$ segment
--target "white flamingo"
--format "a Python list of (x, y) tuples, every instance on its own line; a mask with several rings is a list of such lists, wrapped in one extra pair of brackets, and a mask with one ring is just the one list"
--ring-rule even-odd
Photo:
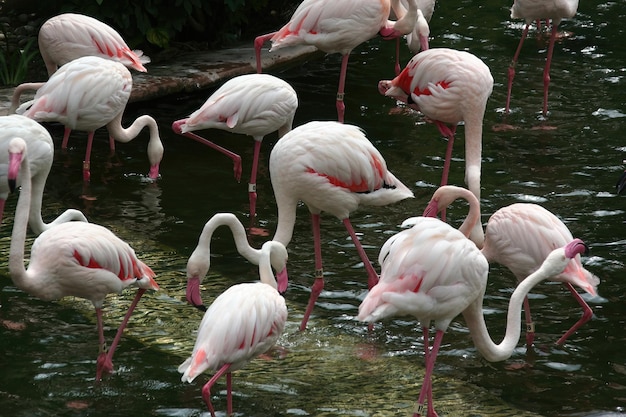
[[(14, 186), (20, 173), (22, 186), (16, 209), (9, 256), (9, 273), (16, 287), (33, 296), (45, 301), (54, 301), (66, 296), (73, 296), (87, 299), (93, 303), (96, 313), (100, 351), (97, 360), (96, 380), (100, 380), (103, 374), (111, 372), (113, 367), (112, 357), (130, 317), (141, 297), (147, 289), (158, 290), (159, 286), (154, 279), (155, 273), (136, 256), (132, 248), (106, 228), (91, 223), (79, 222), (69, 222), (58, 225), (40, 234), (31, 247), (28, 269), (24, 266), (24, 249), (32, 189), (30, 167), (26, 142), (20, 138), (15, 138), (10, 142), (9, 149), (10, 158), (8, 176), (9, 183)], [(135, 285), (140, 287), (119, 328), (107, 352), (103, 329), (102, 308), (106, 295), (113, 293), (121, 293), (127, 286)]]
[(315, 281), (311, 289), (311, 296), (299, 329), (304, 330), (317, 298), (324, 286), (320, 230), (320, 214), (325, 211), (341, 220), (349, 233), (368, 274), (368, 287), (373, 287), (378, 281), (378, 277), (350, 222), (349, 215), (362, 206), (383, 206), (413, 197), (413, 193), (388, 170), (384, 159), (359, 127), (335, 122), (321, 122), (315, 121), (296, 127), (277, 142), (270, 155), (270, 175), (278, 209), (278, 225), (273, 239), (288, 246), (293, 234), (298, 203), (302, 201), (310, 211), (313, 228), (315, 259)]

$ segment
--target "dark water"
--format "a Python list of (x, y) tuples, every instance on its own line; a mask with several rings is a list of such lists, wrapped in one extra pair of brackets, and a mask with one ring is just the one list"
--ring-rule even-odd
[[(498, 208), (519, 201), (538, 202), (554, 212), (593, 248), (583, 263), (601, 278), (598, 298), (588, 299), (595, 317), (560, 348), (552, 344), (580, 316), (580, 309), (562, 285), (542, 284), (532, 292), (531, 302), (537, 328), (536, 348), (527, 353), (521, 340), (512, 358), (500, 363), (488, 363), (475, 351), (462, 318), (454, 322), (445, 336), (434, 377), (435, 405), (441, 416), (593, 416), (621, 414), (626, 406), (626, 343), (623, 259), (625, 252), (624, 198), (614, 195), (614, 182), (622, 170), (626, 149), (622, 140), (625, 116), (623, 25), (626, 3), (582, 1), (576, 18), (561, 24), (571, 35), (555, 46), (548, 119), (540, 117), (546, 42), (531, 35), (525, 44), (517, 69), (511, 115), (505, 119), (506, 69), (519, 39), (522, 23), (508, 21), (508, 3), (460, 1), (439, 3), (431, 24), (432, 46), (469, 50), (489, 64), (495, 80), (494, 91), (488, 103), (483, 141), (483, 219)], [(94, 314), (89, 303), (74, 298), (46, 304), (14, 289), (5, 268), (16, 197), (9, 198), (0, 235), (1, 264), (0, 355), (0, 416), (113, 416), (206, 416), (200, 389), (210, 376), (199, 377), (193, 384), (181, 384), (177, 366), (191, 350), (201, 314), (184, 303), (185, 265), (204, 223), (217, 211), (233, 212), (245, 221), (247, 210), (246, 180), (252, 155), (252, 139), (216, 131), (206, 132), (209, 137), (243, 155), (245, 181), (235, 183), (230, 159), (170, 132), (170, 123), (200, 107), (210, 92), (199, 96), (170, 98), (154, 103), (138, 103), (128, 109), (126, 124), (137, 114), (150, 113), (159, 121), (166, 151), (158, 184), (143, 181), (147, 168), (144, 139), (119, 146), (114, 157), (107, 156), (106, 134), (100, 131), (92, 162), (92, 184), (83, 191), (80, 170), (85, 140), (77, 132), (66, 155), (58, 151), (45, 198), (44, 219), (50, 219), (67, 207), (81, 208), (92, 221), (109, 227), (130, 243), (157, 274), (162, 291), (144, 296), (114, 359), (116, 372), (99, 384), (94, 382), (97, 345)], [(377, 326), (371, 335), (355, 318), (358, 305), (366, 291), (366, 274), (341, 222), (329, 216), (323, 217), (324, 258), (328, 279), (306, 333), (297, 332), (313, 277), (312, 240), (307, 209), (301, 206), (290, 250), (289, 324), (280, 342), (287, 354), (275, 354), (271, 360), (256, 360), (234, 375), (234, 406), (236, 415), (392, 416), (410, 414), (423, 379), (422, 335), (414, 319), (398, 319)], [(346, 121), (363, 127), (394, 173), (414, 190), (416, 198), (390, 207), (363, 209), (350, 217), (372, 260), (382, 244), (406, 217), (420, 214), (440, 179), (445, 144), (434, 127), (416, 114), (396, 112), (395, 103), (377, 94), (377, 81), (393, 77), (393, 44), (375, 40), (352, 52), (346, 91)], [(301, 103), (295, 123), (336, 119), (334, 102), (340, 57), (333, 55), (275, 72), (296, 87)], [(203, 295), (207, 302), (234, 283), (254, 279), (258, 273), (237, 254), (227, 230), (214, 236), (212, 266)], [(515, 281), (507, 270), (492, 267), (484, 308), (493, 339), (501, 340), (507, 303)], [(273, 231), (277, 217), (266, 163), (276, 135), (265, 139), (260, 169), (258, 213), (261, 225)], [(129, 292), (108, 299), (105, 309), (107, 336), (110, 340), (133, 294)], [(460, 126), (449, 183), (463, 184), (463, 130)], [(219, 382), (213, 400), (219, 415), (225, 415), (225, 383)], [(459, 204), (448, 212), (452, 223), (461, 222), (466, 208)], [(505, 121), (519, 129), (497, 133), (492, 127)], [(88, 201), (79, 198), (86, 191), (98, 200)], [(60, 142), (61, 131), (52, 127), (52, 133)], [(403, 48), (405, 63), (411, 55)]]

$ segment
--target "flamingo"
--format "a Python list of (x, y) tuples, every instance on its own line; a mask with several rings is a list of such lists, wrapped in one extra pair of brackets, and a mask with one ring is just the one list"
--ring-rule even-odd
[(49, 132), (38, 123), (26, 117), (18, 115), (11, 115), (7, 116), (0, 116), (0, 171), (4, 172), (0, 176), (6, 178), (0, 180), (0, 223), (2, 219), (5, 202), (10, 191), (5, 173), (9, 165), (8, 148), (12, 139), (18, 137), (26, 141), (29, 148), (29, 158), (32, 186), (32, 195), (29, 212), (29, 225), (32, 231), (38, 235), (56, 225), (70, 221), (80, 221), (87, 222), (86, 218), (80, 210), (69, 209), (64, 212), (53, 221), (47, 224), (43, 221), (41, 211), (44, 188), (53, 162), (54, 152), (54, 146)]
[(239, 182), (241, 175), (241, 157), (197, 135), (192, 131), (214, 128), (252, 136), (254, 140), (254, 155), (248, 188), (250, 208), (250, 218), (252, 223), (256, 214), (256, 181), (261, 144), (264, 137), (277, 130), (279, 138), (291, 130), (298, 103), (297, 94), (290, 84), (269, 74), (246, 74), (231, 79), (224, 84), (208, 98), (201, 108), (192, 113), (188, 118), (175, 121), (171, 127), (177, 134), (181, 134), (212, 147), (230, 157), (234, 161), (235, 177)]
[[(477, 57), (467, 52), (444, 48), (433, 48), (416, 54), (399, 75), (392, 80), (383, 80), (379, 82), (379, 93), (407, 103), (412, 108), (421, 112), (436, 125), (441, 135), (447, 138), (448, 142), (441, 181), (441, 185), (447, 184), (457, 123), (464, 122), (465, 130), (465, 180), (469, 188), (480, 201), (481, 188), (480, 184), (481, 166), (483, 120), (487, 101), (493, 89), (493, 78), (487, 65)], [(472, 233), (473, 239), (481, 239), (483, 233), (481, 225), (477, 223)]]
[[(430, 33), (429, 23), (433, 15), (435, 4), (435, 0), (417, 0), (417, 17), (413, 31), (406, 35), (406, 40), (409, 50), (414, 54), (429, 49), (429, 42), (428, 40)], [(398, 38), (396, 42), (396, 61), (395, 72), (397, 76), (401, 72), (400, 59), (400, 38)], [(399, 15), (404, 15), (408, 6), (408, 0), (401, 0)]]
[(543, 75), (544, 91), (542, 115), (546, 117), (548, 104), (548, 92), (550, 80), (550, 69), (558, 27), (558, 26), (563, 19), (571, 18), (576, 14), (578, 6), (578, 0), (556, 0), (552, 1), (534, 0), (515, 0), (511, 9), (511, 18), (524, 18), (526, 23), (517, 49), (511, 62), (508, 69), (508, 86), (505, 113), (509, 114), (513, 79), (515, 75), (515, 67), (524, 41), (528, 33), (530, 24), (534, 21), (540, 22), (541, 19), (551, 20), (552, 27)]
[[(506, 333), (502, 342), (497, 345), (493, 342), (486, 328), (482, 311), (482, 303), (488, 276), (488, 262), (478, 248), (467, 238), (479, 217), (479, 209), (476, 201), (470, 207), (470, 213), (459, 230), (435, 218), (419, 217), (412, 228), (401, 231), (385, 242), (380, 251), (381, 274), (379, 283), (369, 291), (359, 307), (358, 320), (371, 323), (393, 316), (402, 315), (412, 315), (418, 319), (423, 329), (425, 358), (425, 376), (413, 416), (421, 416), (425, 412), (428, 417), (437, 416), (433, 404), (431, 379), (436, 359), (444, 334), (452, 320), (459, 314), (463, 314), (476, 348), (489, 362), (501, 361), (510, 357), (520, 337), (521, 330), (519, 324), (523, 299), (530, 289), (541, 281), (558, 274), (587, 246), (578, 238), (561, 248), (554, 250), (540, 267), (517, 287), (511, 298), (508, 311)], [(431, 349), (429, 345), (429, 328), (432, 320), (436, 331)], [(424, 403), (427, 399), (428, 404), (425, 410)]]
[(395, 22), (388, 20), (392, 7), (399, 11), (399, 0), (304, 0), (298, 7), (287, 24), (276, 32), (256, 37), (254, 44), (258, 74), (262, 71), (261, 56), (261, 48), (266, 41), (271, 41), (270, 53), (285, 47), (304, 44), (311, 45), (326, 53), (341, 53), (342, 59), (336, 102), (339, 123), (344, 121), (345, 109), (344, 98), (347, 67), (351, 51), (362, 43), (371, 39), (380, 33), (384, 39), (395, 39), (412, 31), (417, 18), (417, 0), (409, 0), (409, 10)]
[[(486, 226), (484, 241), (475, 242), (488, 261), (498, 263), (508, 268), (520, 282), (538, 269), (551, 251), (572, 241), (573, 237), (567, 226), (554, 214), (540, 205), (529, 203), (515, 203), (499, 209), (491, 215)], [(583, 310), (583, 314), (579, 320), (557, 340), (556, 344), (561, 345), (576, 331), (592, 318), (592, 309), (574, 288), (574, 284), (593, 296), (597, 296), (598, 277), (583, 267), (580, 257), (574, 257), (565, 269), (557, 275), (549, 277), (550, 281), (561, 282), (566, 286)], [(432, 216), (459, 198), (464, 199), (472, 204), (476, 204), (474, 195), (465, 188), (450, 186), (441, 187), (435, 192), (424, 213)], [(535, 333), (535, 328), (530, 312), (528, 298), (524, 297), (524, 306), (526, 325), (526, 340), (528, 347), (533, 344)]]
[[(100, 351), (97, 360), (96, 380), (100, 380), (102, 375), (113, 371), (112, 357), (130, 317), (141, 297), (147, 289), (158, 290), (159, 286), (154, 279), (155, 273), (138, 258), (131, 247), (106, 228), (92, 223), (78, 222), (63, 223), (41, 233), (35, 240), (31, 248), (28, 269), (24, 268), (24, 248), (32, 189), (29, 159), (26, 142), (20, 138), (14, 138), (9, 145), (9, 157), (8, 180), (13, 189), (20, 174), (22, 187), (16, 209), (10, 247), (9, 262), (9, 274), (17, 288), (44, 301), (57, 300), (66, 296), (74, 296), (90, 300), (96, 312)], [(120, 293), (132, 284), (139, 287), (136, 295), (122, 321), (108, 351), (105, 343), (103, 327), (102, 308), (106, 296), (111, 293)]]
[[(238, 252), (251, 263), (259, 265), (264, 255), (262, 251), (251, 247), (247, 240), (244, 227), (234, 214), (230, 213), (217, 213), (208, 220), (203, 228), (196, 247), (189, 258), (187, 265), (187, 275), (188, 279), (186, 295), (187, 301), (192, 305), (202, 310), (206, 310), (201, 298), (200, 291), (200, 287), (202, 280), (208, 272), (210, 267), (210, 245), (214, 231), (221, 226), (227, 226), (231, 231)], [(278, 290), (282, 295), (287, 289), (287, 269), (283, 266), (281, 257), (270, 256), (270, 260), (274, 269), (278, 271), (277, 277), (278, 285)]]
[(108, 25), (94, 18), (85, 15), (73, 13), (65, 13), (50, 18), (41, 26), (38, 37), (38, 45), (49, 76), (56, 72), (59, 67), (77, 58), (85, 56), (95, 56), (116, 61), (141, 72), (147, 71), (143, 64), (150, 63), (150, 58), (144, 55), (142, 51), (131, 50), (118, 32)]
[(117, 141), (125, 143), (132, 140), (147, 126), (150, 132), (147, 154), (150, 164), (149, 178), (158, 179), (160, 162), (163, 156), (163, 149), (156, 121), (149, 115), (140, 116), (127, 128), (122, 128), (121, 119), (132, 88), (132, 77), (127, 68), (120, 63), (94, 56), (86, 56), (74, 60), (64, 65), (50, 77), (48, 81), (38, 89), (33, 100), (26, 103), (16, 109), (18, 113), (40, 122), (56, 121), (64, 125), (66, 129), (62, 146), (66, 146), (69, 130), (84, 130), (89, 132), (87, 148), (83, 168), (83, 178), (85, 182), (90, 181), (90, 158), (94, 132), (98, 128), (106, 125), (109, 134)]
[(277, 282), (271, 270), (275, 260), (280, 260), (279, 267), (285, 268), (287, 257), (287, 250), (280, 242), (268, 241), (262, 247), (259, 262), (260, 281), (251, 283), (243, 283), (232, 286), (216, 298), (204, 315), (199, 327), (196, 341), (191, 356), (179, 366), (178, 371), (182, 373), (182, 382), (191, 382), (199, 375), (209, 369), (217, 372), (202, 388), (203, 397), (212, 417), (216, 415), (211, 400), (211, 389), (220, 377), (226, 374), (227, 382), (227, 414), (232, 416), (232, 372), (241, 368), (254, 358), (266, 352), (275, 345), (284, 329), (288, 313), (285, 301), (277, 290)]
[(311, 289), (311, 295), (299, 330), (304, 330), (315, 303), (324, 286), (322, 259), (321, 255), (320, 212), (327, 212), (341, 220), (349, 233), (368, 274), (368, 287), (373, 287), (378, 281), (378, 277), (350, 222), (349, 215), (362, 205), (383, 206), (413, 197), (413, 193), (388, 170), (385, 160), (359, 127), (331, 121), (327, 122), (313, 121), (295, 128), (276, 143), (270, 154), (270, 176), (278, 209), (278, 225), (273, 239), (287, 246), (292, 238), (298, 202), (302, 201), (309, 208), (313, 228), (315, 259), (315, 281)]

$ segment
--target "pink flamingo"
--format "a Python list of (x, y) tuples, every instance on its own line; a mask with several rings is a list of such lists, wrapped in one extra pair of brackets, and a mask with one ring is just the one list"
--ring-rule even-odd
[[(32, 187), (32, 195), (30, 205), (28, 222), (31, 229), (37, 235), (56, 225), (70, 221), (88, 221), (81, 211), (73, 209), (68, 209), (50, 223), (45, 223), (42, 218), (41, 210), (43, 197), (46, 181), (53, 163), (54, 147), (52, 139), (48, 131), (38, 123), (26, 117), (18, 115), (11, 115), (7, 116), (0, 116), (0, 166), (8, 167), (9, 163), (8, 147), (12, 139), (17, 137), (23, 138), (29, 149), (29, 159)], [(5, 202), (10, 190), (5, 175), (0, 175), (0, 223), (2, 219)], [(22, 184), (19, 177), (17, 186)]]
[(227, 414), (232, 416), (232, 372), (241, 368), (254, 358), (266, 352), (275, 345), (284, 329), (288, 313), (284, 298), (277, 292), (277, 283), (272, 271), (272, 264), (277, 261), (284, 271), (287, 259), (287, 250), (280, 242), (268, 241), (262, 247), (259, 262), (260, 282), (235, 284), (217, 297), (206, 312), (200, 324), (195, 345), (191, 356), (179, 366), (178, 371), (182, 373), (182, 382), (191, 382), (199, 375), (209, 369), (217, 372), (202, 388), (202, 394), (211, 415), (215, 417), (215, 412), (211, 400), (211, 389), (220, 377), (226, 374), (227, 382)]
[[(406, 35), (406, 40), (409, 50), (414, 54), (429, 49), (429, 40), (428, 40), (430, 33), (429, 23), (433, 15), (435, 4), (435, 0), (417, 0), (417, 18), (412, 32)], [(396, 45), (396, 61), (395, 72), (397, 76), (401, 72), (400, 59), (400, 38), (397, 38)], [(399, 14), (404, 15), (408, 6), (408, 0), (401, 0)]]
[[(548, 254), (553, 250), (564, 245), (573, 239), (572, 234), (566, 225), (551, 212), (539, 205), (530, 203), (515, 203), (499, 209), (490, 217), (486, 226), (484, 241), (475, 242), (489, 262), (495, 262), (505, 266), (514, 274), (519, 282), (538, 269)], [(561, 282), (566, 286), (583, 310), (583, 315), (574, 325), (557, 340), (556, 344), (561, 345), (576, 331), (592, 318), (593, 313), (590, 307), (573, 287), (575, 285), (593, 296), (597, 295), (598, 278), (582, 266), (580, 257), (575, 257), (569, 263), (566, 268), (557, 275), (548, 278), (552, 281)], [(433, 216), (459, 198), (469, 201), (473, 198), (473, 194), (464, 188), (449, 186), (438, 188), (434, 194), (424, 214)], [(531, 346), (534, 340), (535, 328), (530, 312), (528, 298), (524, 297), (524, 307), (526, 322), (526, 345)]]
[(64, 125), (66, 130), (62, 146), (66, 146), (69, 129), (88, 131), (88, 143), (83, 168), (83, 178), (87, 183), (90, 179), (90, 160), (94, 131), (98, 128), (106, 125), (109, 134), (117, 141), (125, 143), (133, 140), (146, 125), (150, 132), (148, 147), (148, 158), (150, 162), (149, 178), (156, 179), (159, 174), (159, 165), (163, 155), (163, 149), (156, 121), (149, 115), (140, 116), (127, 128), (121, 127), (121, 119), (132, 88), (132, 76), (126, 67), (117, 62), (93, 56), (88, 56), (76, 59), (64, 65), (51, 76), (49, 80), (38, 89), (33, 100), (24, 104), (17, 109), (18, 113), (40, 122), (56, 121)]
[(277, 130), (279, 138), (291, 130), (298, 103), (297, 92), (286, 82), (269, 74), (248, 74), (232, 78), (224, 84), (208, 98), (201, 108), (192, 113), (189, 117), (174, 122), (172, 128), (177, 134), (181, 134), (207, 145), (230, 157), (234, 163), (235, 177), (239, 182), (241, 175), (241, 160), (240, 156), (209, 141), (192, 132), (199, 130), (214, 128), (252, 136), (254, 140), (254, 155), (248, 188), (251, 224), (256, 216), (256, 181), (261, 144), (264, 137)]
[(304, 330), (315, 303), (324, 286), (320, 231), (320, 212), (328, 212), (341, 220), (349, 233), (368, 274), (368, 287), (373, 287), (378, 281), (378, 277), (349, 220), (349, 215), (362, 205), (383, 206), (413, 197), (413, 193), (388, 170), (384, 159), (359, 127), (335, 122), (323, 122), (313, 121), (295, 128), (276, 143), (270, 155), (270, 175), (278, 209), (278, 223), (274, 239), (287, 246), (292, 238), (298, 202), (302, 201), (310, 211), (313, 228), (315, 259), (315, 281), (311, 289), (311, 296), (299, 329)]
[(550, 80), (550, 69), (558, 27), (562, 19), (571, 18), (576, 14), (578, 5), (578, 0), (556, 0), (552, 1), (534, 0), (515, 0), (511, 9), (511, 18), (520, 18), (525, 19), (526, 23), (518, 47), (510, 64), (508, 70), (508, 86), (505, 113), (509, 113), (513, 79), (515, 75), (515, 67), (524, 41), (528, 33), (530, 24), (534, 21), (540, 22), (543, 19), (550, 19), (552, 24), (551, 33), (543, 75), (544, 91), (543, 104), (543, 108), (542, 112), (544, 116), (547, 114), (548, 100), (548, 92)]
[(327, 0), (304, 0), (298, 7), (288, 23), (276, 32), (256, 37), (254, 44), (256, 53), (257, 73), (262, 72), (261, 49), (264, 43), (269, 40), (272, 44), (270, 52), (286, 47), (303, 44), (312, 45), (326, 53), (339, 53), (343, 55), (336, 101), (339, 122), (344, 122), (345, 106), (344, 102), (347, 67), (350, 53), (356, 47), (374, 37), (379, 33), (386, 39), (394, 39), (412, 31), (417, 18), (417, 7), (416, 0), (409, 0), (409, 10), (395, 22), (388, 20), (392, 6), (395, 11), (399, 10), (399, 0), (347, 0), (343, 1)]
[[(159, 286), (154, 279), (155, 273), (136, 256), (132, 248), (106, 228), (91, 223), (79, 222), (69, 222), (58, 225), (40, 234), (32, 244), (28, 269), (24, 268), (24, 249), (32, 188), (30, 166), (26, 142), (21, 137), (12, 140), (9, 146), (10, 159), (8, 173), (9, 184), (14, 188), (20, 173), (22, 187), (16, 208), (9, 255), (9, 273), (16, 287), (33, 296), (45, 301), (57, 300), (66, 296), (80, 297), (91, 301), (95, 308), (98, 328), (100, 352), (97, 359), (96, 380), (100, 380), (103, 374), (111, 372), (113, 367), (112, 357), (130, 317), (140, 298), (147, 289), (158, 290)], [(116, 334), (110, 347), (107, 352), (103, 331), (102, 308), (106, 296), (111, 293), (121, 293), (123, 289), (134, 284), (139, 288)]]
[[(425, 410), (428, 417), (436, 417), (432, 396), (432, 374), (443, 336), (452, 320), (459, 314), (463, 315), (477, 350), (490, 362), (501, 361), (510, 357), (520, 337), (521, 330), (519, 324), (523, 299), (533, 286), (565, 269), (571, 260), (587, 248), (583, 242), (577, 239), (552, 252), (538, 269), (521, 283), (513, 293), (509, 305), (505, 338), (496, 346), (487, 330), (482, 311), (482, 303), (488, 277), (488, 262), (478, 248), (467, 238), (479, 217), (479, 202), (472, 194), (473, 200), (470, 204), (470, 212), (459, 230), (435, 218), (419, 217), (412, 228), (404, 230), (391, 237), (382, 247), (379, 256), (381, 271), (379, 283), (371, 289), (359, 307), (358, 319), (370, 323), (398, 315), (412, 315), (418, 319), (423, 329), (425, 358), (425, 375), (414, 413), (414, 417), (421, 416)], [(429, 326), (434, 321), (436, 331), (431, 349), (429, 345)], [(423, 403), (427, 400), (428, 404), (426, 410)]]
[(72, 13), (65, 13), (53, 17), (47, 20), (40, 29), (38, 37), (38, 46), (50, 77), (61, 66), (77, 58), (85, 56), (97, 56), (119, 62), (126, 66), (142, 72), (147, 71), (143, 64), (150, 63), (150, 58), (143, 55), (143, 51), (131, 50), (118, 32), (108, 25), (94, 18), (85, 15)]
[[(467, 52), (444, 48), (433, 48), (415, 55), (400, 74), (392, 80), (384, 80), (379, 83), (379, 93), (407, 103), (412, 108), (421, 112), (436, 125), (441, 135), (447, 138), (448, 142), (441, 181), (441, 185), (447, 185), (455, 133), (458, 123), (464, 122), (465, 130), (465, 181), (470, 189), (480, 201), (480, 187), (483, 121), (487, 101), (493, 89), (493, 78), (488, 67), (477, 57)], [(472, 233), (474, 239), (481, 239), (483, 232), (481, 226), (478, 222)]]
[[(201, 298), (200, 289), (201, 282), (208, 272), (210, 267), (210, 258), (211, 254), (210, 245), (214, 231), (221, 226), (227, 226), (231, 231), (238, 252), (247, 260), (255, 265), (259, 265), (264, 255), (262, 250), (252, 248), (248, 242), (244, 227), (234, 214), (230, 213), (217, 213), (208, 220), (205, 225), (198, 240), (198, 244), (189, 258), (187, 265), (187, 277), (188, 281), (186, 295), (187, 301), (192, 305), (202, 310), (206, 310)], [(287, 269), (283, 266), (281, 257), (270, 256), (270, 260), (273, 267), (277, 272), (277, 286), (278, 290), (282, 295), (287, 289), (288, 280), (287, 273)]]

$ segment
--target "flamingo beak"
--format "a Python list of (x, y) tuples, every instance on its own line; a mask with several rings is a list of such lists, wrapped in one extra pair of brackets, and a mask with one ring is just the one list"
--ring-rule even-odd
[(23, 155), (20, 153), (10, 153), (9, 156), (8, 181), (9, 188), (11, 193), (13, 193), (17, 187), (17, 180), (22, 160)]
[(278, 273), (277, 274), (277, 288), (278, 292), (282, 295), (287, 291), (288, 283), (288, 276), (287, 269), (286, 266), (283, 270)]
[(188, 303), (202, 311), (206, 311), (207, 307), (203, 304), (200, 292), (200, 279), (197, 277), (190, 277), (188, 281), (186, 289), (186, 298)]
[(431, 200), (424, 211), (423, 216), (426, 217), (436, 217), (438, 212), (438, 202), (435, 200)]

